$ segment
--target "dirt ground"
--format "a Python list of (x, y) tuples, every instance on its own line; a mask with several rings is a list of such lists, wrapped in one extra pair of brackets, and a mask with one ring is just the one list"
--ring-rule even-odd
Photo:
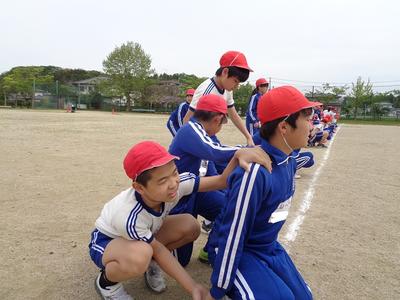
[[(87, 246), (94, 223), (104, 203), (130, 185), (122, 167), (122, 160), (129, 147), (140, 140), (153, 139), (168, 147), (171, 137), (164, 125), (168, 116), (145, 114), (112, 114), (108, 112), (87, 112), (67, 113), (59, 111), (0, 110), (0, 244), (0, 275), (1, 299), (98, 299), (92, 283), (98, 271), (89, 258)], [(304, 277), (313, 290), (315, 299), (400, 299), (400, 127), (343, 125), (331, 146), (329, 157), (323, 166), (314, 187), (312, 201), (295, 240), (284, 243)], [(301, 171), (302, 178), (297, 180), (297, 189), (287, 224), (291, 224), (301, 207), (302, 200), (312, 184), (315, 173), (328, 149), (312, 149), (317, 163), (312, 169)], [(172, 280), (168, 278), (168, 289), (164, 294), (157, 296), (147, 290), (142, 277), (125, 283), (126, 289), (138, 299), (189, 299), (188, 295)], [(206, 235), (202, 234), (188, 270), (199, 281), (208, 285), (211, 269), (196, 260), (197, 250), (204, 242)], [(227, 144), (244, 143), (243, 139), (230, 123), (222, 130), (221, 140)], [(286, 224), (281, 237), (289, 230)]]

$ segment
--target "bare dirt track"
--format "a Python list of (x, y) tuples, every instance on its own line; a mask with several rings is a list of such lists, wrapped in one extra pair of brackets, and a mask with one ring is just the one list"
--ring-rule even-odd
[[(141, 140), (153, 139), (168, 147), (171, 137), (164, 125), (168, 116), (148, 114), (112, 114), (108, 112), (86, 112), (68, 113), (56, 111), (0, 110), (0, 244), (0, 275), (1, 299), (98, 299), (92, 283), (98, 271), (87, 254), (87, 246), (93, 225), (104, 203), (130, 185), (122, 169), (122, 159), (130, 146)], [(331, 146), (330, 155), (323, 166), (315, 185), (311, 204), (299, 229), (296, 239), (285, 244), (295, 262), (312, 289), (315, 299), (400, 299), (400, 127), (391, 126), (343, 125)], [(138, 299), (189, 299), (188, 295), (172, 280), (168, 279), (168, 289), (163, 295), (155, 295), (147, 290), (141, 277), (126, 283), (125, 288)], [(302, 178), (298, 180), (294, 202), (287, 225), (293, 222), (327, 149), (312, 149), (317, 164), (311, 169), (301, 171)], [(197, 280), (208, 285), (211, 269), (193, 258), (188, 270)], [(230, 123), (223, 130), (220, 137), (225, 144), (237, 144), (245, 141)], [(203, 234), (195, 246), (200, 247), (207, 236)], [(286, 234), (286, 224), (281, 236)]]

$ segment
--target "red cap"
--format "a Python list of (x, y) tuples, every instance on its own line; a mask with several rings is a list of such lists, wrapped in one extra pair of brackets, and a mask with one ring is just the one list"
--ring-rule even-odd
[(189, 89), (186, 91), (186, 95), (190, 95), (193, 96), (195, 92), (195, 89)]
[(257, 113), (260, 120), (262, 124), (279, 118), (288, 116), (301, 110), (306, 108), (310, 108), (322, 104), (318, 102), (312, 102), (307, 99), (302, 93), (295, 88), (290, 86), (282, 86), (271, 90), (265, 94), (261, 97), (257, 107)]
[(128, 152), (125, 157), (123, 164), (126, 173), (128, 177), (134, 180), (143, 172), (150, 169), (157, 167), (162, 166), (175, 159), (180, 159), (177, 157), (172, 155), (166, 151), (166, 149), (157, 143), (152, 141), (143, 141), (133, 146)]
[(257, 89), (260, 85), (264, 84), (268, 84), (268, 81), (264, 78), (259, 78), (256, 82), (256, 87)]
[(226, 102), (224, 98), (215, 94), (208, 94), (200, 97), (196, 107), (196, 110), (200, 110), (212, 112), (216, 112), (220, 113), (227, 114), (227, 106)]
[(248, 66), (246, 58), (243, 53), (236, 51), (229, 51), (225, 53), (224, 53), (220, 59), (220, 67), (228, 67), (233, 66), (241, 68), (246, 69), (252, 72), (253, 70)]

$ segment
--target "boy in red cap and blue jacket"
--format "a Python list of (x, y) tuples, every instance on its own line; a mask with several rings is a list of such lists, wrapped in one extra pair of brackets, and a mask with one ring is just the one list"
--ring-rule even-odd
[(92, 232), (89, 252), (92, 260), (101, 270), (95, 281), (95, 288), (103, 299), (121, 299), (128, 300), (133, 298), (124, 290), (121, 282), (144, 274), (146, 284), (154, 291), (159, 293), (164, 291), (166, 287), (160, 267), (173, 278), (177, 280), (186, 291), (192, 295), (193, 299), (203, 299), (208, 291), (201, 285), (196, 283), (172, 255), (171, 251), (196, 239), (200, 232), (199, 224), (195, 218), (188, 214), (169, 216), (168, 214), (181, 198), (194, 196), (198, 192), (221, 189), (226, 187), (226, 180), (228, 175), (238, 163), (246, 168), (250, 161), (264, 162), (266, 155), (260, 148), (257, 152), (242, 151), (237, 152), (223, 174), (215, 177), (200, 178), (190, 173), (179, 174), (174, 161), (180, 158), (170, 154), (159, 144), (150, 141), (146, 141), (137, 144), (128, 151), (123, 163), (126, 174), (132, 181), (132, 186), (119, 194), (110, 201), (105, 204), (101, 213), (95, 224), (96, 229)]
[(254, 135), (258, 132), (260, 127), (260, 123), (259, 119), (257, 115), (257, 110), (258, 102), (261, 96), (267, 92), (269, 84), (267, 80), (264, 78), (259, 78), (256, 82), (256, 87), (253, 91), (250, 97), (247, 110), (246, 113), (246, 127), (249, 132), (253, 137), (253, 141), (255, 142), (254, 139)]
[(188, 110), (194, 94), (195, 90), (193, 89), (188, 89), (186, 92), (186, 101), (180, 104), (171, 114), (167, 122), (167, 127), (170, 132), (172, 135), (174, 137), (179, 129), (183, 126), (183, 120)]
[[(239, 148), (222, 145), (211, 138), (219, 132), (227, 121), (226, 115), (228, 110), (226, 102), (222, 96), (212, 94), (208, 94), (201, 97), (198, 102), (196, 110), (192, 119), (180, 129), (169, 147), (169, 152), (174, 155), (179, 156), (180, 160), (176, 162), (177, 167), (179, 172), (190, 172), (199, 176), (199, 171), (202, 161), (207, 161), (207, 169), (206, 176), (213, 176), (218, 174), (215, 165), (216, 163), (227, 164)], [(214, 221), (217, 216), (221, 211), (226, 202), (225, 193), (221, 191), (209, 191), (202, 193), (197, 193), (196, 196), (189, 199), (182, 199), (172, 211), (173, 214), (188, 213), (196, 217), (199, 215), (210, 221)], [(185, 266), (189, 262), (191, 257), (193, 244), (191, 243), (177, 249), (177, 257), (181, 264)], [(199, 259), (204, 262), (208, 262), (207, 254), (204, 248), (200, 252)], [(249, 147), (246, 151), (253, 151)]]
[(287, 218), (295, 188), (294, 178), (296, 169), (296, 161), (293, 156), (294, 149), (298, 149), (306, 146), (310, 127), (309, 121), (313, 114), (313, 107), (320, 104), (306, 99), (302, 93), (289, 85), (273, 89), (261, 97), (258, 107), (258, 116), (262, 125), (260, 133), (262, 139), (261, 147), (270, 157), (272, 161), (272, 173), (268, 172), (265, 168), (257, 164), (251, 164), (250, 173), (236, 168), (228, 178), (228, 188), (227, 201), (222, 213), (218, 216), (209, 240), (209, 258), (213, 268), (211, 279), (212, 286), (210, 293), (212, 298), (221, 299), (226, 295), (232, 299), (261, 299), (266, 300), (281, 299), (312, 300), (311, 290), (305, 282), (285, 250), (277, 240), (278, 234)]

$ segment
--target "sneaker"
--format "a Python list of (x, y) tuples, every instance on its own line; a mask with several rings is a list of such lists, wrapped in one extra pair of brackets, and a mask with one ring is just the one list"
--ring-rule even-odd
[(213, 226), (213, 222), (207, 221), (207, 222), (204, 220), (203, 219), (201, 227), (203, 231), (204, 230), (207, 233), (209, 233), (211, 230)]
[(102, 299), (107, 300), (134, 300), (134, 298), (129, 295), (125, 290), (122, 284), (120, 283), (115, 284), (115, 285), (104, 288), (104, 289), (100, 286), (99, 281), (101, 274), (102, 273), (100, 273), (95, 280), (95, 288), (98, 293), (101, 297)]
[(209, 264), (208, 256), (208, 252), (207, 252), (202, 248), (201, 247), (198, 258), (200, 262), (207, 264)]
[(297, 179), (301, 178), (301, 175), (297, 174), (295, 174), (295, 179)]
[(167, 286), (166, 285), (164, 277), (161, 269), (157, 263), (153, 260), (152, 259), (147, 270), (144, 275), (146, 285), (153, 291), (157, 293), (161, 293), (165, 291)]

